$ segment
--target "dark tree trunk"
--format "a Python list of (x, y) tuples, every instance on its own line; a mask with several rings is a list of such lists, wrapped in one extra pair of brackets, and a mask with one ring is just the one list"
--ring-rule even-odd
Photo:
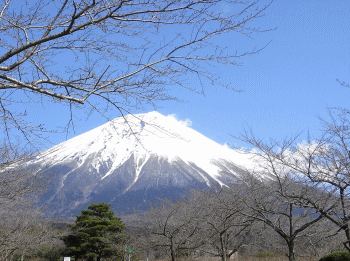
[(290, 210), (289, 217), (289, 225), (290, 231), (289, 235), (288, 254), (289, 261), (295, 261), (294, 248), (294, 237), (293, 232), (294, 234), (293, 213), (293, 204), (290, 204), (289, 212)]
[(221, 254), (222, 261), (227, 261), (227, 248), (226, 250), (227, 242), (227, 234), (225, 231), (224, 233), (220, 235), (220, 240), (221, 248), (222, 256)]
[(288, 246), (289, 250), (289, 254), (288, 255), (289, 261), (295, 261), (294, 246), (294, 239), (291, 239), (291, 240)]
[(176, 253), (172, 244), (171, 242), (171, 259), (172, 261), (176, 261)]

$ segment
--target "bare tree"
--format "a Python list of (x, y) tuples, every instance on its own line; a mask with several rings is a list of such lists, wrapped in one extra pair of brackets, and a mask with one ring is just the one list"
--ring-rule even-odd
[(350, 205), (350, 152), (350, 124), (347, 113), (336, 115), (330, 113), (330, 122), (323, 121), (325, 128), (321, 138), (308, 139), (307, 143), (303, 144), (297, 144), (293, 138), (282, 142), (274, 142), (269, 145), (254, 138), (245, 139), (250, 143), (262, 150), (275, 164), (285, 169), (294, 174), (305, 186), (314, 188), (314, 193), (306, 193), (297, 195), (298, 198), (335, 224), (339, 228), (338, 232), (343, 231), (346, 238), (344, 245), (350, 252), (350, 215), (349, 211)]
[(33, 172), (26, 170), (16, 169), (18, 170), (2, 170), (0, 173), (0, 226), (0, 256), (2, 260), (13, 260), (14, 256), (23, 257), (37, 251), (41, 246), (48, 245), (52, 245), (60, 242), (59, 235), (55, 233), (48, 222), (44, 220), (42, 208), (36, 205), (36, 198), (39, 193), (43, 191), (45, 184), (35, 176), (33, 176)]
[[(275, 158), (270, 158), (270, 154), (261, 154), (257, 153), (259, 163), (263, 170), (259, 170), (242, 178), (242, 184), (247, 192), (242, 194), (243, 199), (248, 207), (252, 212), (241, 211), (241, 213), (264, 223), (271, 228), (284, 240), (286, 247), (285, 251), (290, 261), (294, 261), (296, 255), (295, 248), (299, 238), (304, 238), (311, 237), (316, 233), (312, 228), (323, 219), (323, 214), (318, 213), (309, 203), (308, 200), (304, 200), (305, 195), (309, 198), (319, 199), (323, 202), (327, 201), (328, 194), (309, 186), (297, 180), (292, 173), (288, 172), (276, 163)], [(261, 179), (261, 175), (265, 175), (265, 179)]]
[[(288, 157), (283, 163), (295, 169), (303, 174), (308, 179), (309, 183), (316, 184), (327, 188), (328, 193), (332, 195), (333, 201), (329, 208), (321, 207), (315, 203), (314, 205), (318, 212), (321, 213), (336, 225), (340, 230), (344, 231), (346, 238), (344, 245), (350, 252), (350, 215), (349, 211), (350, 205), (350, 140), (350, 124), (347, 113), (335, 116), (330, 112), (331, 122), (323, 121), (325, 128), (322, 138), (314, 139), (308, 148), (293, 147), (293, 157)], [(296, 158), (303, 157), (303, 162), (308, 164), (300, 164), (300, 161), (296, 161)]]
[(23, 164), (23, 160), (25, 160), (28, 153), (18, 146), (10, 148), (4, 143), (0, 148), (0, 208), (9, 206), (12, 204), (18, 204), (22, 202), (28, 202), (26, 201), (34, 202), (39, 194), (44, 191), (47, 186), (50, 179), (50, 174), (44, 176), (36, 174), (35, 170), (28, 168)]
[(0, 256), (1, 260), (14, 260), (15, 256), (22, 261), (24, 257), (35, 256), (43, 249), (50, 249), (56, 246), (56, 247), (63, 246), (63, 243), (60, 238), (64, 232), (60, 233), (54, 230), (48, 220), (43, 219), (42, 212), (38, 209), (29, 204), (23, 204), (23, 202), (20, 204), (10, 206), (1, 209), (0, 214), (1, 221), (0, 226)]
[(213, 256), (219, 256), (224, 261), (229, 259), (243, 247), (248, 246), (253, 243), (252, 227), (254, 219), (248, 218), (240, 213), (243, 209), (245, 207), (237, 194), (233, 191), (230, 192), (228, 188), (221, 188), (218, 192), (212, 191), (198, 191), (194, 192), (191, 201), (195, 202), (195, 204), (203, 209), (202, 221), (202, 234), (205, 239), (206, 243), (202, 248), (204, 252)]
[(194, 252), (194, 251), (204, 244), (204, 239), (199, 237), (202, 226), (202, 208), (196, 206), (187, 201), (179, 201), (181, 202), (174, 203), (168, 202), (156, 208), (153, 208), (145, 213), (143, 217), (144, 225), (143, 230), (147, 238), (149, 248), (158, 249), (164, 251), (165, 254), (171, 257), (172, 261), (175, 261), (177, 256)]
[(5, 145), (0, 148), (1, 165), (0, 163), (0, 258), (3, 260), (13, 260), (14, 256), (22, 257), (36, 250), (42, 246), (59, 242), (59, 236), (51, 229), (50, 224), (43, 219), (41, 208), (35, 205), (37, 197), (45, 188), (49, 177), (42, 177), (35, 175), (35, 171), (27, 169), (20, 164), (20, 161), (26, 153), (18, 148), (15, 151), (14, 146), (11, 150)]
[[(69, 107), (71, 113), (67, 128), (74, 127), (74, 108), (83, 108), (89, 114), (93, 111), (98, 111), (102, 114), (113, 107), (123, 114), (133, 107), (139, 108), (148, 104), (155, 105), (156, 101), (176, 99), (170, 92), (175, 86), (201, 93), (208, 84), (233, 88), (220, 81), (219, 77), (208, 67), (217, 64), (238, 65), (237, 60), (243, 56), (259, 53), (258, 49), (239, 52), (232, 50), (232, 42), (220, 41), (224, 35), (241, 35), (245, 36), (264, 31), (250, 25), (253, 21), (262, 16), (270, 3), (260, 6), (258, 1), (188, 0), (137, 1), (133, 0), (77, 0), (52, 0), (30, 1), (6, 0), (0, 5), (0, 30), (1, 34), (0, 57), (0, 111), (2, 128), (10, 140), (11, 132), (18, 129), (29, 142), (46, 129), (43, 123), (36, 125), (28, 120), (26, 109), (18, 110), (18, 104), (57, 102), (65, 104)], [(198, 81), (198, 89), (191, 84), (194, 76)]]

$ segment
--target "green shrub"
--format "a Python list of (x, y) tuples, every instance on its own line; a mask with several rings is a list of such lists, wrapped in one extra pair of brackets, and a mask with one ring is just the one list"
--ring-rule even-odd
[(320, 261), (350, 261), (350, 253), (347, 251), (337, 251), (332, 253), (331, 253), (321, 258)]
[(257, 257), (263, 257), (264, 258), (269, 257), (273, 257), (275, 256), (271, 253), (260, 253), (255, 256)]

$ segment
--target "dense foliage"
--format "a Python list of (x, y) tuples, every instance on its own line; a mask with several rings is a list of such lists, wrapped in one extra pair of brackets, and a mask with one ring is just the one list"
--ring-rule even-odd
[(72, 227), (72, 233), (63, 239), (69, 250), (69, 253), (77, 259), (83, 257), (93, 261), (96, 257), (98, 261), (102, 258), (113, 257), (119, 258), (122, 254), (118, 246), (124, 237), (123, 231), (124, 229), (124, 225), (119, 218), (114, 216), (114, 212), (110, 210), (110, 205), (105, 203), (99, 203), (97, 204), (91, 204), (88, 208), (88, 210), (82, 210), (82, 214), (78, 215), (75, 223)]
[(331, 253), (327, 255), (320, 259), (320, 261), (350, 261), (350, 253), (347, 251), (338, 251)]

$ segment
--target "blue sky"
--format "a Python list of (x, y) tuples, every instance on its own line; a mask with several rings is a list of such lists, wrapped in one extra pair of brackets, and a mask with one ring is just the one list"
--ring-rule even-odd
[(348, 1), (275, 0), (268, 9), (265, 16), (260, 20), (262, 28), (278, 28), (275, 30), (254, 36), (254, 44), (260, 46), (272, 41), (260, 54), (244, 58), (244, 66), (221, 71), (225, 77), (238, 89), (243, 89), (243, 93), (237, 93), (219, 88), (206, 90), (206, 97), (188, 95), (188, 103), (167, 105), (158, 111), (165, 114), (176, 113), (180, 119), (188, 118), (193, 122), (192, 127), (203, 134), (220, 143), (227, 142), (240, 146), (245, 146), (240, 141), (233, 139), (230, 135), (237, 135), (250, 127), (259, 138), (272, 138), (280, 139), (303, 132), (302, 137), (309, 131), (316, 136), (321, 128), (318, 117), (327, 118), (327, 108), (340, 107), (350, 108), (349, 100), (350, 90), (341, 86), (336, 79), (350, 83), (350, 2)]
[[(176, 114), (177, 118), (183, 120), (189, 119), (192, 123), (191, 127), (217, 142), (222, 144), (226, 142), (238, 146), (246, 146), (242, 142), (233, 138), (243, 132), (245, 128), (251, 128), (257, 137), (281, 139), (302, 132), (302, 139), (308, 131), (317, 136), (321, 127), (318, 117), (327, 118), (327, 108), (342, 107), (349, 108), (350, 89), (343, 87), (338, 83), (337, 79), (350, 83), (350, 0), (336, 0), (332, 1), (320, 0), (275, 0), (266, 11), (265, 16), (255, 21), (255, 25), (264, 29), (277, 28), (268, 32), (253, 35), (253, 39), (224, 38), (223, 41), (232, 42), (232, 49), (247, 50), (254, 48), (260, 48), (271, 42), (268, 46), (257, 55), (246, 57), (239, 61), (244, 66), (227, 67), (223, 66), (217, 68), (225, 82), (231, 82), (233, 88), (244, 90), (240, 93), (214, 86), (208, 86), (205, 90), (205, 96), (179, 89), (173, 94), (187, 102), (181, 103), (170, 101), (158, 103), (158, 111), (165, 115)], [(33, 108), (32, 121), (43, 121), (48, 128), (57, 128), (57, 114), (60, 109), (58, 104), (50, 104), (50, 112), (42, 113), (45, 108), (40, 106)], [(86, 114), (81, 114), (73, 132), (69, 133), (68, 138), (81, 134), (106, 122), (102, 116), (96, 113), (86, 120)], [(44, 144), (43, 148), (52, 146), (67, 139), (66, 133), (48, 134), (50, 142)], [(139, 113), (153, 110), (151, 107), (145, 110), (132, 112)], [(63, 115), (61, 120), (65, 120), (67, 115)]]

